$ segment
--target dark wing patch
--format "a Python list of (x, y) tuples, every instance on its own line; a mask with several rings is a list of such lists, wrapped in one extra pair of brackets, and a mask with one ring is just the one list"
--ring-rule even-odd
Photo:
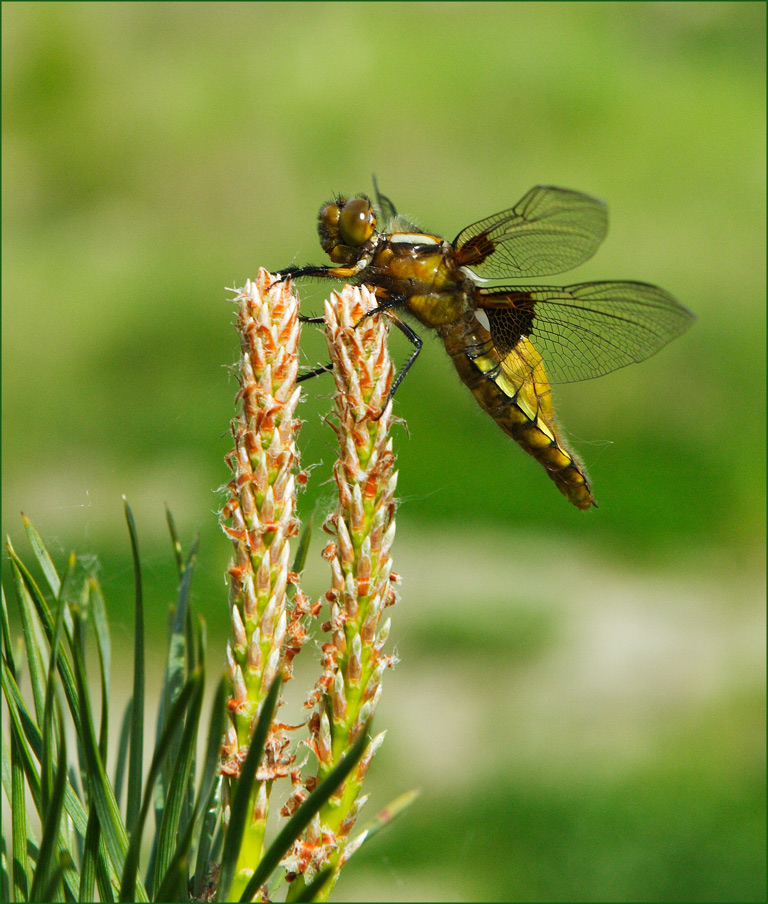
[(649, 357), (686, 330), (695, 320), (694, 315), (667, 292), (654, 285), (628, 281), (606, 281), (579, 284), (563, 287), (521, 286), (479, 290), (476, 297), (478, 306), (487, 313), (493, 343), (502, 357), (514, 348), (521, 335), (528, 335), (543, 357), (551, 382), (571, 382), (597, 377)]
[(529, 191), (515, 206), (471, 225), (462, 230), (453, 242), (460, 266), (468, 267), (481, 277), (489, 279), (535, 277), (569, 271), (592, 257), (607, 233), (607, 207), (603, 201), (579, 192), (547, 186), (537, 186)]

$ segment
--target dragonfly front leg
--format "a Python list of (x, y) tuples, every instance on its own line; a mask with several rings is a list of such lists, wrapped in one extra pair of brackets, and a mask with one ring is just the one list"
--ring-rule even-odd
[[(270, 287), (278, 285), (289, 279), (293, 279), (306, 277), (347, 279), (352, 277), (356, 272), (355, 268), (316, 266), (311, 265), (303, 267), (289, 267), (277, 272), (274, 280)], [(317, 367), (298, 377), (296, 382), (301, 382), (331, 370), (333, 365), (329, 364)], [(299, 322), (316, 324), (325, 321), (322, 316), (311, 317), (299, 314)]]
[(359, 264), (354, 267), (336, 267), (312, 265), (303, 267), (289, 267), (275, 273), (276, 278), (271, 285), (277, 285), (289, 279), (293, 279), (309, 277), (335, 279), (343, 279), (345, 280), (353, 278), (361, 268)]
[(324, 266), (311, 266), (299, 267), (293, 266), (281, 270), (275, 273), (275, 279), (269, 287), (277, 286), (289, 279), (308, 277), (315, 277), (322, 278), (328, 276), (328, 272), (331, 268)]

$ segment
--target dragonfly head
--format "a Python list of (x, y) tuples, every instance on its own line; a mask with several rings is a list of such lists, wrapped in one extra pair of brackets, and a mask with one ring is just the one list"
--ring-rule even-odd
[(318, 216), (318, 230), (322, 247), (335, 264), (352, 264), (358, 260), (361, 250), (375, 233), (376, 217), (370, 200), (364, 195), (345, 200), (342, 196), (322, 206)]

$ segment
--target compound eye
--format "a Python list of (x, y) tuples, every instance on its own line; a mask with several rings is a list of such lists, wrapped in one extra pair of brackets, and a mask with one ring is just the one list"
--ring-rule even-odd
[(359, 197), (351, 199), (343, 206), (339, 223), (339, 230), (342, 241), (348, 246), (357, 247), (364, 245), (371, 237), (375, 229), (376, 221), (374, 212), (370, 203), (366, 198)]
[(331, 203), (327, 203), (320, 209), (319, 216), (319, 223), (327, 229), (333, 229), (338, 227), (341, 211), (338, 205)]

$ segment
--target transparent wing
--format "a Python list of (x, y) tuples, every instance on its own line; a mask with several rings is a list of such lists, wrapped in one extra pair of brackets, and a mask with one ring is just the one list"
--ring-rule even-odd
[(579, 192), (548, 186), (537, 186), (529, 191), (515, 206), (471, 225), (462, 230), (453, 242), (460, 266), (471, 268), (479, 276), (486, 279), (537, 277), (571, 270), (593, 256), (607, 233), (607, 206), (601, 200)]
[(649, 357), (687, 329), (695, 319), (694, 315), (663, 289), (646, 283), (625, 281), (588, 282), (564, 287), (501, 287), (490, 290), (478, 289), (476, 302), (488, 317), (492, 339), (502, 359), (515, 349), (523, 335), (528, 337), (542, 355), (551, 382), (572, 382), (596, 377)]
[(375, 174), (372, 177), (378, 215), (379, 227), (386, 230), (386, 226), (397, 218), (397, 212), (393, 203), (388, 197), (381, 194), (379, 190)]

